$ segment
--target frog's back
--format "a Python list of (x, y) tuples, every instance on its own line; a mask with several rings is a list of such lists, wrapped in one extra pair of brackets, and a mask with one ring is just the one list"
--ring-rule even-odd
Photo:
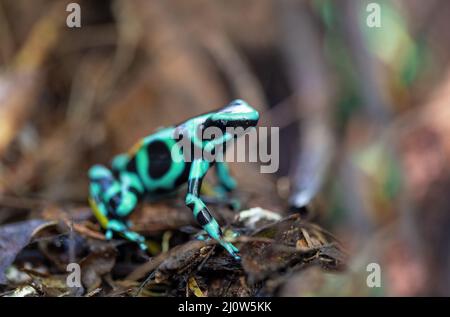
[(147, 192), (151, 194), (154, 193), (162, 193), (174, 191), (187, 180), (189, 171), (189, 164), (184, 161), (181, 151), (176, 144), (174, 137), (174, 127), (170, 127), (159, 130), (155, 133), (144, 138), (133, 147), (131, 149), (128, 154), (129, 159), (124, 169), (130, 173), (134, 173), (138, 176)]

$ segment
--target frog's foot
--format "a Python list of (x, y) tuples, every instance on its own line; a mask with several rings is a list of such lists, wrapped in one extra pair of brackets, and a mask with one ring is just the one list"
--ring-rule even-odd
[[(222, 241), (224, 242), (220, 242), (223, 247), (237, 260), (241, 259), (240, 258), (239, 253), (239, 249), (232, 244), (232, 243), (225, 240)], [(230, 229), (229, 229), (227, 230), (226, 230), (224, 235), (226, 240), (230, 238), (233, 239), (238, 237), (239, 235), (239, 233), (234, 231)]]
[[(238, 256), (239, 250), (233, 244), (221, 238), (222, 239), (217, 240), (221, 246), (222, 246), (237, 260), (241, 259), (240, 258), (239, 254)], [(211, 241), (212, 239), (210, 235), (204, 231), (201, 231), (201, 232), (195, 235), (195, 239), (199, 240), (200, 241)], [(227, 234), (227, 236), (234, 238), (238, 236), (239, 236), (239, 234), (228, 229)], [(228, 234), (228, 231), (230, 232), (230, 234)]]
[[(200, 241), (208, 241), (212, 239), (205, 231), (200, 231), (195, 235), (195, 239), (199, 240)], [(235, 238), (239, 237), (239, 233), (234, 231), (230, 229), (227, 229), (225, 232), (225, 236), (228, 238)]]
[(230, 197), (230, 192), (232, 191), (229, 186), (224, 186), (224, 184), (223, 184), (215, 186), (215, 190), (216, 196), (233, 211), (239, 211), (241, 208), (241, 204), (240, 200), (234, 197)]
[(108, 241), (112, 239), (113, 235), (113, 231), (109, 229), (107, 229), (105, 235), (106, 240), (108, 240)]
[(207, 234), (205, 232), (201, 232), (195, 235), (195, 239), (196, 239), (200, 241), (210, 241), (211, 239), (211, 237)]
[(129, 229), (123, 222), (116, 220), (110, 220), (107, 226), (105, 236), (107, 240), (111, 239), (113, 235), (113, 232), (116, 232), (121, 235), (128, 240), (137, 243), (142, 250), (145, 251), (148, 249), (145, 238), (141, 235), (136, 232), (129, 230)]
[(240, 260), (239, 252), (238, 248), (237, 248), (230, 242), (224, 240), (220, 240), (219, 243), (224, 247), (226, 251), (227, 250), (230, 255), (234, 257), (234, 259), (239, 260)]
[(131, 241), (136, 242), (139, 246), (141, 250), (146, 251), (147, 251), (148, 248), (146, 244), (145, 238), (139, 234), (133, 231), (128, 230), (122, 233), (125, 238)]
[[(236, 248), (232, 243), (222, 240), (224, 241), (219, 241), (219, 244), (231, 255), (237, 260), (240, 260), (239, 252), (238, 248)], [(209, 241), (212, 239), (206, 234), (200, 234), (196, 236), (196, 239), (200, 241)]]

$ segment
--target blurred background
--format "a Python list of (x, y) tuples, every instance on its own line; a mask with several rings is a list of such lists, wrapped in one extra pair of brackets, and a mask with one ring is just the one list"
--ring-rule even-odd
[[(260, 174), (257, 164), (232, 164), (232, 170), (238, 179), (240, 190), (257, 193), (253, 205), (281, 213), (299, 212), (301, 216), (326, 228), (343, 242), (349, 253), (348, 270), (331, 276), (304, 269), (280, 289), (278, 295), (348, 295), (379, 296), (450, 295), (450, 15), (450, 2), (443, 0), (362, 1), (356, 0), (258, 0), (130, 1), (120, 0), (76, 1), (81, 6), (81, 28), (68, 28), (66, 24), (68, 1), (32, 0), (0, 0), (0, 225), (25, 219), (40, 213), (49, 203), (64, 206), (86, 206), (88, 168), (95, 163), (104, 163), (159, 127), (174, 124), (201, 113), (221, 107), (234, 98), (243, 98), (260, 111), (260, 126), (280, 127), (280, 170), (274, 175)], [(380, 289), (366, 286), (368, 263), (380, 264), (382, 281)], [(379, 4), (380, 26), (372, 25), (373, 11), (368, 3)]]

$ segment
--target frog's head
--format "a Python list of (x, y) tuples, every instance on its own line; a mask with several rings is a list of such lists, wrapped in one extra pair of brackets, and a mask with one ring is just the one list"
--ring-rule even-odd
[(245, 101), (238, 99), (233, 101), (226, 106), (219, 110), (213, 114), (208, 119), (208, 125), (218, 127), (224, 131), (228, 128), (241, 128), (245, 129), (249, 128), (256, 127), (259, 119), (259, 113)]

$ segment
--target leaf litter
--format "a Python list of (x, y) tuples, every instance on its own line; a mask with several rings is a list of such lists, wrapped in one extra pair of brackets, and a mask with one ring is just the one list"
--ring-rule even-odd
[[(146, 234), (150, 245), (155, 245), (155, 254), (147, 255), (134, 244), (122, 239), (106, 241), (100, 228), (92, 216), (88, 216), (84, 208), (65, 211), (53, 207), (52, 212), (44, 210), (42, 218), (0, 226), (0, 249), (2, 253), (0, 276), (3, 296), (227, 296), (275, 296), (290, 277), (308, 267), (315, 266), (326, 272), (345, 270), (346, 254), (341, 244), (331, 235), (315, 224), (305, 221), (297, 214), (284, 217), (276, 213), (258, 208), (247, 210), (234, 214), (224, 232), (225, 236), (232, 236), (231, 230), (239, 234), (233, 239), (241, 254), (241, 261), (237, 261), (228, 255), (221, 247), (211, 240), (202, 241), (195, 238), (201, 232), (188, 221), (176, 227), (173, 223), (174, 216), (162, 217), (156, 222), (151, 221), (137, 225)], [(66, 280), (71, 272), (67, 270), (68, 263), (79, 263), (81, 271), (81, 288), (68, 287)], [(189, 213), (176, 207), (164, 206), (172, 213)], [(144, 206), (144, 210), (153, 214), (156, 206)], [(28, 278), (13, 278), (20, 273)]]

